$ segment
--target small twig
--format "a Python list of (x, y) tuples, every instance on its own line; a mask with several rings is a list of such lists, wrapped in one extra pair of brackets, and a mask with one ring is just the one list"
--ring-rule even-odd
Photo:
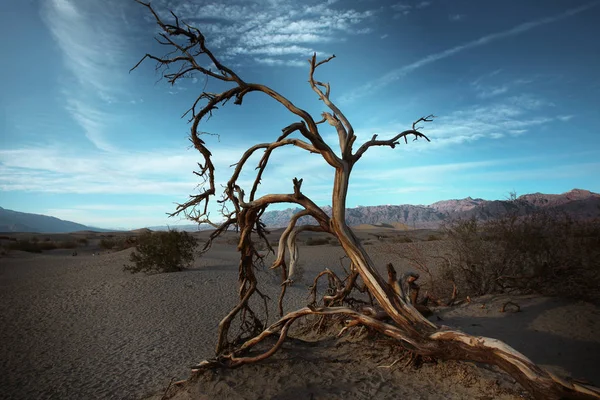
[(394, 361), (392, 364), (388, 365), (379, 365), (378, 368), (390, 368), (390, 369), (399, 362), (406, 357), (401, 357)]
[(172, 385), (174, 380), (175, 380), (175, 377), (172, 377), (169, 383), (169, 384), (166, 389), (161, 398), (161, 400), (165, 400), (168, 398), (166, 397), (169, 390)]

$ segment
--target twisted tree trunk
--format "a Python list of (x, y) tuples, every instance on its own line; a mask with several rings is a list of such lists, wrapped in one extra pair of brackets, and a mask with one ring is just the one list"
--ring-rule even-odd
[[(558, 377), (539, 367), (522, 354), (496, 339), (473, 336), (444, 326), (439, 327), (428, 320), (381, 276), (345, 220), (345, 209), (350, 175), (354, 165), (371, 146), (388, 146), (393, 148), (409, 136), (430, 140), (419, 131), (418, 122), (432, 122), (433, 116), (421, 117), (408, 129), (387, 140), (378, 140), (376, 134), (353, 152), (353, 145), (357, 138), (348, 119), (329, 98), (330, 85), (313, 79), (316, 68), (332, 60), (335, 56), (317, 62), (316, 54), (310, 59), (309, 84), (330, 111), (322, 113), (323, 119), (317, 122), (312, 116), (267, 86), (246, 82), (233, 71), (221, 63), (205, 45), (205, 38), (199, 29), (183, 23), (173, 14), (174, 24), (165, 23), (148, 3), (134, 0), (149, 9), (162, 30), (157, 41), (171, 50), (163, 58), (147, 54), (132, 69), (136, 68), (147, 58), (157, 61), (157, 69), (164, 68), (163, 75), (172, 84), (195, 73), (235, 86), (221, 93), (202, 92), (185, 115), (191, 113), (191, 141), (204, 160), (197, 175), (204, 179), (208, 187), (179, 206), (172, 215), (182, 214), (198, 223), (209, 223), (216, 227), (202, 251), (207, 251), (216, 237), (233, 226), (241, 231), (238, 249), (240, 253), (238, 303), (220, 322), (216, 350), (217, 358), (200, 363), (196, 369), (224, 366), (234, 367), (262, 360), (274, 354), (283, 342), (292, 323), (302, 316), (343, 314), (353, 320), (354, 324), (364, 325), (398, 340), (399, 344), (417, 354), (443, 359), (467, 360), (496, 365), (511, 375), (538, 399), (600, 399), (600, 389)], [(254, 247), (253, 232), (272, 250), (260, 217), (270, 204), (295, 203), (304, 209), (292, 217), (280, 239), (277, 257), (271, 268), (282, 268), (282, 288), (279, 300), (279, 312), (283, 315), (283, 298), (286, 286), (293, 283), (294, 264), (298, 260), (297, 233), (304, 230), (315, 230), (332, 234), (337, 238), (352, 263), (345, 287), (332, 271), (326, 270), (325, 275), (334, 276), (336, 294), (323, 297), (323, 308), (314, 304), (289, 313), (267, 328), (250, 307), (249, 300), (255, 293), (267, 301), (258, 288), (254, 268), (264, 258)], [(241, 105), (245, 95), (251, 92), (261, 92), (286, 108), (301, 120), (283, 129), (276, 141), (253, 145), (242, 156), (225, 188), (222, 203), (228, 202), (232, 211), (223, 205), (224, 222), (217, 226), (208, 220), (208, 202), (216, 193), (212, 156), (198, 130), (201, 119), (232, 99), (234, 104)], [(256, 199), (255, 194), (272, 152), (283, 146), (289, 146), (320, 155), (327, 164), (335, 169), (331, 217), (327, 216), (319, 207), (301, 192), (302, 179), (293, 179), (293, 194), (268, 194)], [(344, 306), (334, 307), (332, 303), (343, 304), (359, 276), (367, 291), (379, 304), (392, 321), (386, 324), (374, 314)], [(264, 150), (248, 200), (237, 181), (248, 159), (258, 150)], [(339, 140), (339, 154), (335, 153), (320, 134), (318, 125), (326, 122), (336, 129)], [(257, 356), (248, 356), (248, 350), (269, 336), (279, 333), (279, 340), (270, 350)], [(239, 315), (242, 321), (242, 332), (232, 341), (228, 336), (231, 321)], [(311, 216), (319, 226), (295, 226), (300, 216)], [(195, 58), (206, 56), (218, 71), (205, 68)], [(286, 266), (284, 245), (290, 259), (289, 271)], [(201, 101), (207, 102), (201, 109), (196, 110)], [(289, 137), (295, 133), (299, 134), (303, 139)], [(171, 70), (167, 67), (178, 65), (179, 69)], [(172, 38), (184, 39), (183, 43)], [(313, 292), (316, 298), (316, 283)]]

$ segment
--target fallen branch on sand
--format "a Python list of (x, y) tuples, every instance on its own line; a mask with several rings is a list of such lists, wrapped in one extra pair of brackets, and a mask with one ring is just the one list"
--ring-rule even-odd
[[(348, 119), (330, 99), (330, 85), (315, 79), (314, 75), (317, 68), (331, 61), (335, 55), (317, 62), (316, 54), (309, 59), (309, 85), (327, 108), (319, 121), (268, 86), (247, 82), (225, 65), (206, 47), (205, 38), (199, 29), (187, 24), (171, 13), (171, 23), (166, 23), (149, 4), (135, 0), (148, 9), (161, 29), (156, 40), (170, 51), (162, 58), (147, 53), (132, 69), (137, 69), (145, 59), (154, 60), (163, 77), (173, 84), (194, 74), (200, 74), (230, 88), (220, 93), (202, 92), (183, 116), (190, 115), (192, 143), (203, 159), (196, 174), (204, 180), (201, 192), (192, 196), (171, 215), (181, 214), (198, 223), (210, 223), (216, 228), (201, 251), (206, 252), (215, 238), (229, 229), (235, 228), (240, 234), (237, 249), (240, 253), (238, 303), (220, 322), (215, 358), (199, 363), (194, 370), (218, 367), (235, 367), (264, 360), (276, 352), (286, 338), (292, 324), (300, 318), (308, 316), (341, 316), (354, 324), (364, 326), (397, 340), (398, 344), (418, 357), (431, 357), (443, 360), (469, 360), (498, 366), (512, 376), (538, 399), (600, 399), (600, 389), (565, 378), (558, 377), (536, 365), (524, 355), (502, 342), (492, 338), (474, 336), (443, 326), (438, 326), (424, 317), (413, 296), (418, 287), (410, 276), (403, 283), (408, 285), (408, 294), (389, 269), (387, 282), (376, 270), (374, 264), (346, 222), (346, 200), (351, 172), (356, 164), (369, 149), (380, 146), (395, 147), (409, 138), (430, 141), (420, 130), (419, 124), (433, 121), (433, 115), (418, 118), (409, 129), (383, 140), (375, 135), (354, 150), (356, 135)], [(208, 218), (208, 201), (216, 195), (215, 170), (211, 154), (198, 129), (200, 121), (231, 100), (237, 105), (241, 105), (246, 95), (252, 92), (262, 93), (291, 112), (299, 120), (282, 129), (282, 134), (273, 141), (253, 145), (239, 159), (219, 201), (224, 222), (215, 225)], [(291, 193), (269, 194), (258, 197), (256, 193), (272, 153), (283, 146), (292, 146), (299, 150), (320, 155), (334, 171), (331, 218), (302, 192), (302, 179), (293, 179)], [(341, 277), (328, 269), (324, 271), (314, 280), (312, 305), (284, 314), (283, 301), (287, 286), (292, 285), (299, 254), (296, 237), (303, 231), (323, 232), (332, 235), (340, 243), (350, 262), (349, 270)], [(254, 268), (264, 262), (264, 255), (257, 250), (257, 242), (262, 240), (268, 250), (273, 253), (261, 216), (269, 206), (277, 203), (292, 203), (302, 208), (291, 220), (280, 238), (276, 260), (270, 268), (281, 268), (281, 291), (279, 301), (280, 320), (268, 326), (268, 314), (262, 319), (252, 308), (250, 299), (257, 296), (266, 309), (267, 297), (259, 290)], [(239, 178), (249, 159), (260, 150), (263, 154), (256, 168), (256, 176), (250, 188), (239, 187)], [(324, 140), (318, 127), (325, 122), (332, 126), (338, 134), (339, 153), (334, 151)], [(250, 350), (272, 334), (280, 337), (270, 349), (257, 355), (249, 355)], [(317, 302), (316, 284), (320, 277), (327, 277), (329, 285), (327, 290)], [(350, 295), (356, 290), (366, 293), (378, 309)], [(240, 318), (243, 324), (235, 338), (230, 338), (230, 327), (235, 318)], [(298, 225), (299, 217), (311, 217), (318, 225)], [(198, 61), (201, 56), (209, 60)]]

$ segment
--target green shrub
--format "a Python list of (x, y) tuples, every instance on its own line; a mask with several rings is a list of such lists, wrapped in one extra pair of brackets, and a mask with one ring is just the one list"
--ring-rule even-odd
[(186, 232), (181, 232), (170, 230), (166, 232), (152, 232), (146, 233), (140, 236), (134, 252), (130, 256), (131, 265), (124, 265), (124, 270), (133, 273), (143, 272), (146, 273), (156, 273), (181, 271), (190, 265), (194, 259), (194, 250), (197, 245), (197, 240)]

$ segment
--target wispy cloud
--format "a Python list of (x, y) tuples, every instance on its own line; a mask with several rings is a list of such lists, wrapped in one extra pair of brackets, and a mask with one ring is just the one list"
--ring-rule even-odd
[[(521, 88), (525, 85), (532, 83), (534, 80), (533, 78), (527, 79), (507, 79), (502, 77), (502, 69), (496, 69), (475, 79), (469, 84), (475, 92), (477, 98), (482, 99), (487, 99), (505, 94), (518, 88)], [(521, 97), (522, 101), (533, 101), (531, 97)], [(541, 101), (539, 98), (534, 101)]]
[(348, 8), (347, 3), (334, 1), (319, 1), (302, 4), (289, 0), (266, 2), (235, 1), (229, 2), (205, 2), (201, 4), (182, 2), (174, 7), (165, 0), (154, 2), (163, 18), (171, 19), (167, 9), (172, 7), (174, 12), (184, 20), (201, 25), (210, 45), (218, 49), (225, 58), (230, 57), (249, 56), (248, 60), (264, 64), (278, 66), (297, 66), (315, 52), (325, 54), (324, 44), (341, 41), (349, 36), (370, 33), (372, 29), (365, 25), (377, 14), (377, 9), (361, 11)]
[(485, 138), (498, 139), (507, 136), (519, 136), (527, 133), (529, 129), (557, 121), (554, 117), (548, 115), (547, 108), (552, 106), (552, 103), (531, 95), (522, 95), (509, 97), (485, 106), (475, 105), (462, 110), (458, 110), (446, 115), (441, 115), (426, 133), (433, 141), (429, 147), (434, 148), (447, 145), (473, 141)]
[(574, 115), (559, 115), (561, 116), (557, 116), (557, 120), (558, 119), (563, 122), (567, 122), (574, 118)]
[(395, 12), (393, 16), (394, 19), (398, 19), (408, 15), (416, 9), (422, 9), (427, 7), (431, 5), (431, 1), (422, 1), (414, 5), (412, 5), (406, 2), (399, 2), (391, 5), (391, 9)]
[[(486, 139), (491, 140), (526, 134), (531, 129), (564, 120), (549, 113), (554, 104), (537, 96), (525, 94), (492, 100), (488, 105), (473, 105), (455, 110), (447, 114), (438, 116), (433, 123), (426, 125), (423, 131), (432, 141), (428, 143), (418, 141), (410, 144), (412, 151), (436, 151), (441, 148), (457, 144), (473, 142)], [(407, 122), (396, 122), (387, 126), (365, 129), (356, 128), (358, 144), (370, 139), (376, 133), (381, 139), (392, 137), (411, 125)], [(391, 156), (387, 148), (376, 147), (369, 150), (363, 158), (366, 163), (378, 163), (384, 153), (386, 157)], [(325, 139), (336, 139), (333, 135)]]
[(264, 58), (254, 58), (254, 61), (259, 64), (263, 64), (271, 66), (281, 66), (302, 67), (307, 67), (308, 63), (307, 61), (293, 60), (284, 60), (268, 57)]
[(453, 22), (457, 22), (462, 21), (465, 19), (466, 15), (462, 14), (450, 14), (448, 17), (449, 20)]
[(110, 5), (103, 3), (66, 0), (50, 0), (42, 4), (42, 15), (46, 24), (62, 53), (65, 67), (71, 74), (75, 82), (64, 87), (62, 93), (65, 97), (65, 108), (82, 128), (87, 138), (100, 150), (113, 151), (106, 137), (106, 125), (109, 119), (105, 109), (107, 105), (114, 102), (125, 93), (123, 82), (124, 75), (121, 71), (122, 60), (127, 52), (127, 46), (121, 34), (120, 4), (112, 1)]
[[(31, 147), (9, 150), (0, 150), (0, 191), (24, 191), (46, 193), (85, 194), (139, 194), (172, 196), (174, 200), (183, 200), (199, 184), (199, 178), (191, 172), (197, 169), (198, 153), (192, 149), (180, 155), (173, 148), (150, 152), (101, 153), (81, 155), (76, 151), (57, 146), (52, 148), (40, 147)], [(330, 186), (331, 172), (319, 155), (307, 155), (304, 150), (285, 146), (272, 154), (259, 193), (274, 192), (289, 193), (292, 189), (292, 178), (297, 177), (306, 177), (305, 191), (317, 194), (324, 192), (322, 185)], [(240, 141), (233, 146), (222, 143), (210, 143), (216, 170), (216, 187), (226, 183), (233, 171), (231, 167), (252, 143)], [(249, 160), (240, 177), (242, 187), (250, 187), (256, 174), (255, 168), (263, 151), (259, 151)], [(290, 164), (289, 160), (299, 156), (304, 158), (302, 164)]]
[(464, 51), (486, 45), (495, 41), (523, 33), (540, 26), (559, 21), (585, 11), (600, 4), (600, 1), (595, 1), (582, 6), (570, 9), (560, 14), (550, 17), (545, 17), (518, 25), (508, 30), (486, 35), (472, 41), (450, 48), (438, 53), (431, 54), (423, 58), (405, 66), (392, 70), (381, 77), (362, 86), (342, 96), (340, 100), (343, 102), (349, 102), (357, 99), (366, 93), (370, 93), (385, 86), (422, 67), (454, 55)]

